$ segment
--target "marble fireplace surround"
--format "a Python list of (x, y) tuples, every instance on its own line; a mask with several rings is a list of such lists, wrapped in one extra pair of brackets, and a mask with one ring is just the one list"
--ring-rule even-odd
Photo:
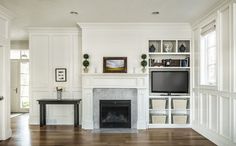
[(137, 89), (133, 88), (126, 88), (128, 89), (120, 88), (94, 88), (93, 93), (94, 97), (93, 98), (93, 113), (94, 129), (99, 129), (100, 127), (99, 119), (100, 117), (100, 110), (99, 112), (100, 106), (100, 100), (130, 100), (131, 102), (131, 128), (133, 129), (137, 129)]
[(146, 129), (148, 122), (148, 87), (148, 74), (119, 74), (83, 74), (82, 79), (82, 129), (99, 129), (99, 100), (103, 99), (108, 100), (131, 100), (131, 129)]

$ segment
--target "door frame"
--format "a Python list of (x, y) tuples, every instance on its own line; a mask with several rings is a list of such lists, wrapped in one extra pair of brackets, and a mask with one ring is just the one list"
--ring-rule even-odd
[(4, 31), (1, 32), (0, 39), (0, 49), (1, 54), (0, 54), (2, 58), (0, 58), (0, 71), (1, 77), (0, 77), (2, 81), (0, 84), (1, 88), (1, 95), (0, 96), (4, 96), (4, 99), (0, 101), (1, 106), (0, 107), (0, 140), (5, 140), (11, 137), (12, 133), (10, 123), (10, 40), (9, 36), (10, 32), (10, 25), (11, 21), (14, 17), (14, 14), (9, 10), (0, 5), (0, 17), (3, 21), (4, 23), (0, 25), (3, 29)]
[(0, 80), (2, 80), (0, 84), (0, 91), (2, 95), (0, 95), (4, 97), (4, 99), (0, 101), (0, 140), (5, 140), (11, 137), (12, 133), (10, 123), (10, 43), (9, 43), (5, 45), (1, 45), (1, 41), (0, 43), (0, 72), (1, 78)]
[[(18, 70), (17, 79), (18, 79), (17, 83), (18, 97), (16, 98), (19, 98), (19, 102), (17, 103), (19, 107), (17, 108), (18, 112), (25, 113), (29, 113), (29, 108), (20, 108), (21, 92), (21, 83), (20, 85), (21, 80), (20, 76), (21, 72), (21, 63), (25, 62), (29, 63), (29, 59), (10, 59), (10, 66), (11, 64), (10, 69), (12, 66), (12, 62), (17, 62), (18, 64)], [(11, 90), (10, 95), (12, 101), (12, 87), (11, 85)], [(11, 76), (10, 78), (10, 82), (12, 80)]]

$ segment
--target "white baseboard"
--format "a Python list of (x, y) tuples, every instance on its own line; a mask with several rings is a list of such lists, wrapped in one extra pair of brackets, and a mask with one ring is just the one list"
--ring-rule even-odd
[(236, 146), (236, 143), (232, 143), (234, 142), (232, 141), (231, 140), (224, 137), (218, 134), (217, 133), (210, 130), (205, 129), (205, 128), (194, 126), (192, 128), (199, 133), (214, 143), (219, 146)]

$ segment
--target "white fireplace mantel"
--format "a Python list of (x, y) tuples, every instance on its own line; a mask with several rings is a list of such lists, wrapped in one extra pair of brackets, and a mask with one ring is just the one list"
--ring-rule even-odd
[(137, 110), (138, 108), (137, 115), (138, 115), (137, 120), (137, 129), (145, 129), (147, 128), (148, 118), (148, 74), (135, 74), (113, 73), (109, 73), (99, 74), (96, 73), (92, 74), (82, 74), (82, 128), (85, 129), (94, 129), (93, 120), (93, 89), (96, 88), (133, 88), (137, 89)]

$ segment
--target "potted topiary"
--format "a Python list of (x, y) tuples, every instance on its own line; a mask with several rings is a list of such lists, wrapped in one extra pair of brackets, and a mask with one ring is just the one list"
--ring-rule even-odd
[(83, 56), (84, 60), (83, 62), (84, 70), (85, 73), (88, 73), (89, 60), (88, 62), (89, 55), (88, 54), (84, 54)]
[(146, 68), (145, 68), (147, 65), (147, 60), (146, 62), (147, 55), (146, 54), (142, 54), (141, 57), (142, 58), (141, 65), (143, 68), (142, 67), (142, 72), (145, 73), (146, 72)]

